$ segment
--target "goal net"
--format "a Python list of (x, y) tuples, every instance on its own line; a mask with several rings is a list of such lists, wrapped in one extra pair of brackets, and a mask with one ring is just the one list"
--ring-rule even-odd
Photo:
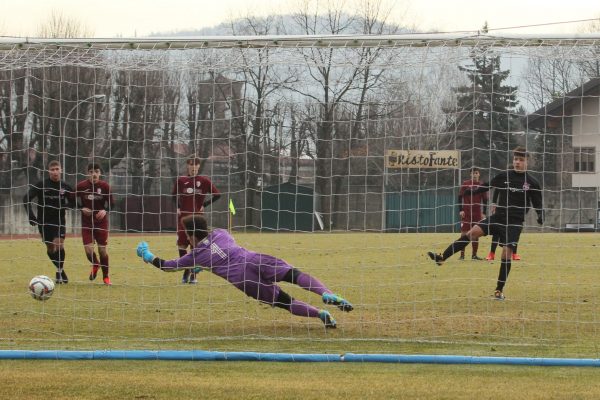
[[(106, 41), (1, 39), (0, 44), (0, 248), (3, 260), (0, 300), (2, 349), (199, 349), (301, 352), (428, 353), (598, 357), (600, 298), (595, 233), (600, 217), (597, 162), (600, 143), (600, 40), (597, 36), (557, 37), (514, 37), (435, 35), (361, 36), (290, 36)], [(323, 303), (320, 296), (283, 281), (280, 285), (288, 295), (329, 311), (337, 321), (337, 330), (325, 329), (319, 318), (302, 318), (258, 302), (207, 270), (198, 274), (198, 284), (182, 284), (182, 272), (165, 273), (142, 262), (135, 254), (137, 242), (147, 240), (153, 253), (165, 259), (177, 258), (177, 204), (171, 195), (176, 178), (189, 174), (185, 163), (190, 154), (201, 158), (199, 174), (210, 179), (222, 196), (204, 210), (211, 227), (229, 230), (242, 247), (279, 257), (315, 277), (355, 305), (349, 314)], [(464, 262), (457, 254), (438, 267), (426, 255), (428, 251), (440, 252), (460, 236), (459, 188), (477, 166), (483, 182), (511, 168), (513, 148), (523, 145), (530, 155), (529, 173), (541, 183), (546, 220), (538, 227), (534, 211), (528, 213), (505, 291), (506, 301), (491, 301), (500, 267), (500, 247), (493, 261), (472, 260), (473, 246), (467, 246)], [(36, 228), (29, 225), (23, 198), (30, 186), (47, 177), (49, 160), (61, 161), (64, 180), (73, 187), (86, 178), (88, 163), (98, 163), (116, 201), (110, 212), (108, 251), (112, 286), (88, 280), (91, 265), (85, 255), (81, 237), (81, 210), (67, 211), (64, 270), (70, 276), (68, 285), (58, 285), (51, 299), (41, 303), (27, 296), (27, 283), (34, 276), (56, 274)], [(490, 251), (491, 237), (482, 237), (476, 255), (485, 258)]]

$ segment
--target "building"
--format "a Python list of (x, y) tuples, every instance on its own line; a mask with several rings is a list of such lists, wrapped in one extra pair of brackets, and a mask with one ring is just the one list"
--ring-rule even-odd
[(545, 192), (545, 206), (549, 211), (547, 221), (559, 230), (588, 230), (597, 229), (600, 216), (598, 212), (600, 208), (598, 195), (600, 188), (600, 172), (598, 168), (598, 151), (600, 147), (600, 77), (589, 81), (563, 96), (554, 100), (527, 117), (527, 127), (529, 132), (537, 133), (542, 140), (537, 141), (536, 147), (541, 154), (542, 165), (535, 169), (541, 170)]

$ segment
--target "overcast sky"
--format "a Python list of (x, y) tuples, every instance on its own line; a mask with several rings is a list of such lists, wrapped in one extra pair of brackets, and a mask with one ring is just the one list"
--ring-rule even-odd
[[(0, 15), (0, 36), (34, 36), (37, 32), (37, 27), (46, 21), (50, 12), (55, 10), (79, 21), (96, 37), (114, 37), (119, 35), (124, 37), (143, 36), (151, 33), (198, 29), (217, 25), (234, 17), (250, 14), (255, 15), (293, 12), (303, 0), (115, 0), (91, 1), (87, 0), (1, 0)], [(451, 31), (478, 30), (486, 20), (491, 28), (500, 28), (600, 18), (600, 2), (596, 0), (499, 0), (495, 1), (471, 0), (385, 0), (394, 5), (391, 17), (394, 22), (408, 21), (420, 30)], [(583, 23), (574, 23), (521, 29), (501, 32), (520, 33), (577, 33)], [(324, 5), (328, 0), (319, 0)], [(346, 0), (349, 4), (357, 0)], [(344, 0), (329, 0), (339, 2)]]

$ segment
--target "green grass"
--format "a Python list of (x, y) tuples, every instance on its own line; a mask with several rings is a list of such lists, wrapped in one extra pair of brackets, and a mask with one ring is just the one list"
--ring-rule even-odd
[(157, 361), (151, 362), (131, 361), (1, 361), (0, 372), (3, 383), (0, 387), (0, 399), (187, 399), (309, 399), (456, 399), (597, 399), (600, 395), (600, 388), (597, 384), (600, 370), (592, 368), (553, 368), (478, 366), (403, 365), (393, 364), (306, 364), (234, 362), (183, 362)]
[[(72, 282), (59, 288), (47, 303), (30, 299), (25, 288), (32, 275), (54, 273), (40, 240), (0, 240), (0, 252), (6, 260), (0, 284), (0, 349), (146, 349), (157, 350), (178, 349), (315, 353), (349, 353), (446, 354), (537, 357), (599, 357), (600, 308), (596, 234), (523, 234), (520, 251), (523, 261), (514, 264), (506, 290), (506, 302), (490, 301), (500, 263), (460, 261), (455, 257), (439, 268), (425, 257), (426, 250), (442, 250), (456, 235), (439, 234), (236, 234), (239, 243), (254, 250), (276, 255), (317, 277), (353, 302), (356, 310), (348, 314), (327, 306), (338, 320), (339, 330), (325, 331), (319, 321), (296, 317), (253, 301), (221, 279), (203, 271), (198, 286), (180, 285), (180, 273), (167, 274), (142, 263), (133, 253), (140, 236), (112, 236), (110, 243), (113, 287), (87, 281), (89, 269), (78, 237), (67, 239), (67, 271)], [(565, 398), (599, 398), (597, 368), (403, 365), (397, 364), (295, 364), (255, 362), (81, 361), (0, 361), (0, 398), (131, 398), (146, 399), (210, 397), (215, 398), (322, 398), (328, 394), (338, 398)], [(146, 236), (154, 253), (168, 258), (175, 257), (174, 235)], [(282, 283), (288, 293), (324, 308), (318, 296)], [(482, 239), (480, 254), (485, 254), (490, 239)]]
[[(235, 351), (408, 353), (486, 355), (598, 357), (600, 319), (598, 271), (596, 260), (598, 236), (594, 234), (523, 234), (520, 252), (524, 261), (515, 262), (505, 291), (507, 302), (490, 301), (498, 272), (499, 263), (460, 261), (455, 257), (439, 268), (424, 256), (428, 249), (442, 250), (455, 236), (442, 234), (263, 234), (236, 234), (239, 243), (249, 248), (282, 257), (302, 270), (310, 273), (353, 302), (356, 308), (352, 313), (343, 313), (334, 307), (327, 307), (338, 320), (339, 329), (326, 332), (319, 320), (296, 317), (280, 309), (268, 307), (249, 298), (220, 278), (206, 272), (201, 273), (197, 286), (179, 284), (181, 273), (165, 273), (141, 262), (133, 253), (140, 236), (112, 236), (110, 245), (113, 287), (88, 281), (89, 266), (78, 238), (68, 238), (66, 269), (72, 282), (59, 287), (48, 302), (37, 302), (26, 294), (26, 284), (36, 274), (53, 275), (53, 269), (46, 257), (44, 246), (37, 240), (0, 240), (0, 253), (8, 260), (0, 287), (1, 347), (7, 349), (193, 349)], [(166, 258), (176, 257), (173, 234), (146, 237), (155, 253)], [(284, 289), (296, 297), (323, 308), (320, 297), (283, 282)], [(483, 239), (480, 254), (486, 253), (489, 239)]]

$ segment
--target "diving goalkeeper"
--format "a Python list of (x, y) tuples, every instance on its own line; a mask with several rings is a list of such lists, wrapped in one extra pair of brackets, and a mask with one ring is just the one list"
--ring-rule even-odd
[(206, 219), (200, 214), (185, 216), (181, 221), (193, 248), (191, 252), (177, 259), (164, 260), (152, 254), (146, 242), (141, 242), (137, 247), (137, 255), (145, 261), (164, 271), (175, 271), (185, 269), (192, 269), (199, 266), (223, 278), (250, 297), (272, 306), (282, 308), (297, 316), (319, 318), (327, 328), (336, 328), (336, 322), (327, 310), (320, 310), (311, 305), (293, 298), (282, 290), (276, 283), (287, 282), (295, 284), (304, 289), (320, 295), (324, 303), (337, 306), (341, 311), (351, 312), (354, 308), (347, 300), (335, 294), (317, 279), (301, 271), (282, 260), (269, 255), (252, 252), (236, 244), (234, 239), (226, 230), (220, 229), (208, 230)]

